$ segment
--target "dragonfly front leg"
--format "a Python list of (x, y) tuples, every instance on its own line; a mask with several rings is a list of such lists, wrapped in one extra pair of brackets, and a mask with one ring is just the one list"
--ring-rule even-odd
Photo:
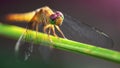
[(66, 39), (65, 35), (63, 33), (60, 28), (56, 25), (55, 24), (56, 29), (61, 33), (62, 37)]

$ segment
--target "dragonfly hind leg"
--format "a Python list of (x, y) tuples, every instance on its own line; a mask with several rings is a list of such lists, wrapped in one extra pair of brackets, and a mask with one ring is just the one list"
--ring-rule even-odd
[(36, 24), (36, 29), (35, 27), (36, 31), (36, 39), (38, 34), (39, 29), (37, 28), (39, 28), (39, 24), (37, 22)]

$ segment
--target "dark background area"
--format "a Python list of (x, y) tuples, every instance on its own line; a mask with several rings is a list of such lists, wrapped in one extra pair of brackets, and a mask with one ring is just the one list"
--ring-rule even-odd
[[(71, 1), (65, 0), (26, 0), (0, 0), (0, 16), (1, 22), (3, 18), (2, 18), (5, 14), (12, 13), (26, 12), (31, 11), (36, 9), (47, 5), (48, 6), (54, 9), (59, 10), (66, 13), (80, 21), (100, 29), (101, 30), (108, 34), (110, 37), (114, 42), (114, 46), (111, 48), (109, 49), (120, 51), (120, 29), (120, 1), (118, 0), (98, 0), (100, 1), (94, 0), (69, 0)], [(120, 65), (115, 63), (99, 59), (81, 54), (75, 54), (59, 50), (55, 49), (53, 53), (52, 51), (52, 56), (50, 61), (46, 63), (47, 62), (44, 62), (37, 51), (37, 50), (35, 51), (29, 60), (24, 62), (22, 61), (16, 61), (14, 55), (14, 46), (17, 40), (10, 39), (3, 36), (0, 36), (0, 68), (22, 68), (20, 67), (27, 68), (31, 68), (35, 67), (36, 68), (40, 67), (49, 68), (47, 67), (56, 68), (120, 68)], [(14, 23), (10, 23), (6, 22), (6, 24), (10, 24), (15, 25), (22, 26), (25, 25), (20, 23), (18, 24)], [(77, 35), (74, 34), (72, 38), (75, 39)], [(62, 29), (64, 33), (66, 29), (62, 28)], [(0, 30), (2, 30), (1, 28)], [(63, 24), (64, 26), (64, 23)], [(97, 41), (97, 38), (96, 39)]]

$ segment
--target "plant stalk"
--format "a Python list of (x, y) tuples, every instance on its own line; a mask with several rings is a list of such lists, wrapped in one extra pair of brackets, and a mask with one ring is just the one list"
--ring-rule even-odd
[[(36, 37), (36, 32), (31, 30), (27, 30), (31, 33), (32, 37), (33, 40), (34, 38), (33, 42), (36, 44), (41, 44), (47, 46), (53, 46), (53, 48), (57, 48), (58, 49), (67, 51), (75, 53), (84, 54), (89, 55), (94, 57), (103, 59), (118, 63), (120, 63), (120, 52), (119, 52), (112, 50), (99, 47), (98, 47), (88, 44), (83, 43), (70, 40), (56, 37), (50, 35), (50, 37), (48, 37), (48, 35), (43, 33), (37, 32), (37, 36)], [(17, 40), (25, 30), (25, 28), (23, 28), (15, 26), (3, 24), (0, 23), (0, 35), (15, 39)], [(30, 40), (30, 38), (27, 38), (28, 43)], [(51, 39), (52, 41), (52, 42), (50, 41)]]

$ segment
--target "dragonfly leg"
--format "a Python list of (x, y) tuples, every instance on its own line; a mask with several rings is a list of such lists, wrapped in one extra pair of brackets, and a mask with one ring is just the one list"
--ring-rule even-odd
[(34, 29), (35, 28), (36, 22), (33, 22), (32, 25), (32, 29)]
[[(48, 24), (50, 25), (46, 25), (43, 29), (44, 33), (48, 34), (48, 35), (49, 40), (52, 42), (52, 39), (51, 41), (49, 34), (50, 36), (51, 28), (52, 25)], [(47, 32), (46, 30), (48, 29), (49, 27), (48, 33)]]
[[(51, 38), (50, 39), (50, 34), (52, 27), (52, 25), (46, 25), (44, 28), (44, 32), (47, 33), (46, 29), (47, 30), (48, 28), (48, 38), (51, 43), (53, 42)], [(53, 47), (53, 43), (51, 47), (50, 45), (50, 49), (54, 48)]]
[(55, 31), (55, 29), (53, 25), (52, 25), (51, 29), (52, 28), (53, 35), (56, 37), (58, 37)]
[(46, 25), (46, 27), (45, 25), (43, 29), (44, 33), (46, 33), (47, 35), (47, 31), (45, 31), (49, 28), (50, 28), (51, 25)]
[(38, 31), (39, 25), (40, 24), (36, 23), (36, 39), (37, 37)]
[(60, 33), (61, 33), (62, 37), (66, 39), (65, 35), (63, 33), (60, 28), (56, 25), (55, 26)]
[(51, 28), (49, 28), (48, 33), (48, 37), (50, 41), (51, 43), (52, 41), (50, 37)]

